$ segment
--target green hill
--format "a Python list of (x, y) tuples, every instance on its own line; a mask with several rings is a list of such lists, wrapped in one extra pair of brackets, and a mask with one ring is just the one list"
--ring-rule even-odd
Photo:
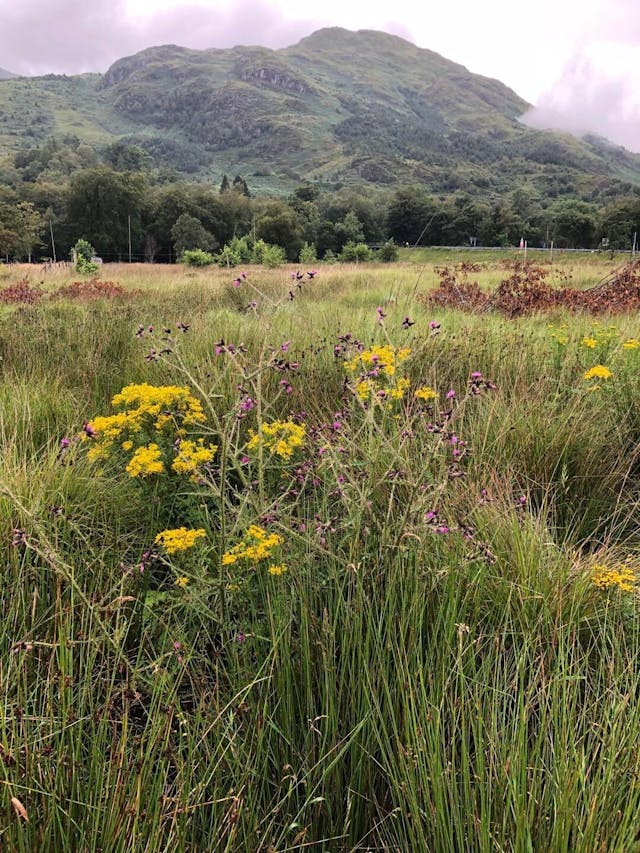
[(277, 50), (255, 47), (197, 51), (175, 46), (154, 47), (115, 62), (105, 74), (8, 79), (0, 81), (0, 155), (14, 153), (51, 138), (74, 139), (98, 149), (119, 140), (145, 150), (153, 166), (168, 166), (215, 181), (225, 173), (246, 175), (253, 191), (284, 191), (304, 179), (325, 184), (366, 182), (383, 186), (417, 181), (437, 193), (498, 194), (526, 181), (544, 196), (614, 194), (626, 185), (640, 183), (640, 157), (598, 138), (584, 139), (525, 127), (517, 118), (530, 106), (502, 83), (471, 73), (462, 66), (397, 37), (376, 31), (349, 31), (333, 27), (316, 32), (293, 47)]

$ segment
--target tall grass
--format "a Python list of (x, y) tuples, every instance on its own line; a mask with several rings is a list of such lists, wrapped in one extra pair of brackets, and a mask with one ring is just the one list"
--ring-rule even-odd
[[(250, 271), (249, 284), (237, 291), (223, 278), (174, 285), (130, 280), (145, 294), (127, 301), (65, 302), (5, 310), (0, 323), (0, 545), (3, 554), (0, 729), (1, 847), (17, 851), (244, 850), (639, 851), (640, 624), (637, 592), (593, 584), (595, 565), (637, 567), (638, 350), (623, 350), (622, 341), (640, 336), (638, 320), (625, 316), (597, 353), (580, 343), (592, 328), (587, 317), (550, 318), (568, 324), (565, 344), (552, 337), (547, 316), (515, 321), (428, 311), (416, 298), (416, 269), (393, 267), (324, 272), (290, 302), (285, 275)], [(215, 464), (195, 481), (128, 477), (119, 454), (93, 464), (86, 455), (92, 440), (75, 440), (84, 422), (110, 411), (110, 399), (125, 384), (188, 385), (204, 404), (204, 437), (218, 446)], [(359, 351), (352, 341), (412, 349), (396, 376), (407, 376), (411, 389), (397, 402), (361, 400), (344, 362)], [(256, 523), (281, 536), (285, 574), (269, 575), (264, 565), (224, 568), (220, 559)], [(288, 417), (306, 425), (305, 445), (288, 459), (272, 456), (261, 446), (247, 463), (249, 430)], [(206, 540), (185, 553), (148, 555), (157, 532), (181, 524), (206, 530)], [(583, 373), (600, 360), (614, 373), (596, 392)], [(438, 401), (415, 401), (413, 389), (435, 387)], [(492, 383), (470, 385), (474, 371)]]

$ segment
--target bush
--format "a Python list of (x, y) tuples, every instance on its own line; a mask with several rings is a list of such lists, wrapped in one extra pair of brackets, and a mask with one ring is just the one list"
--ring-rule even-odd
[(394, 262), (398, 260), (399, 252), (398, 248), (392, 237), (377, 251), (377, 259), (383, 262)]
[(75, 267), (76, 271), (82, 274), (94, 274), (98, 271), (99, 265), (92, 259), (95, 255), (95, 250), (91, 244), (85, 239), (79, 239), (76, 243), (72, 250), (72, 257), (75, 258)]
[(227, 244), (233, 253), (237, 255), (240, 263), (250, 263), (252, 259), (253, 240), (248, 234), (240, 238), (235, 237)]
[(282, 247), (275, 245), (268, 245), (263, 254), (263, 265), (269, 268), (275, 268), (280, 266), (285, 263), (286, 258), (284, 249)]
[(317, 258), (317, 253), (316, 248), (314, 244), (309, 244), (305, 242), (302, 247), (299, 254), (299, 260), (301, 264), (311, 264), (316, 262)]
[(279, 246), (266, 243), (264, 240), (260, 239), (254, 245), (251, 259), (252, 263), (262, 265), (270, 268), (274, 268), (283, 264), (286, 261), (284, 249)]
[(215, 258), (211, 254), (200, 249), (194, 249), (192, 250), (185, 250), (180, 257), (180, 262), (190, 267), (202, 267), (210, 265), (214, 262)]
[(239, 252), (229, 244), (226, 244), (215, 257), (215, 260), (218, 265), (229, 268), (234, 267), (242, 262), (242, 258)]
[(370, 261), (372, 256), (371, 251), (365, 243), (355, 243), (351, 241), (345, 244), (339, 256), (339, 260), (342, 262), (356, 262), (354, 263)]

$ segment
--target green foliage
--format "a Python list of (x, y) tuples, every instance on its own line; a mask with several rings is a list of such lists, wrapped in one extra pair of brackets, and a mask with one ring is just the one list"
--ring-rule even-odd
[(270, 202), (266, 206), (263, 213), (256, 221), (256, 230), (257, 236), (272, 245), (282, 246), (289, 260), (296, 260), (304, 242), (301, 225), (293, 210), (286, 203)]
[(372, 257), (371, 251), (367, 245), (363, 243), (348, 242), (343, 247), (339, 255), (339, 260), (342, 262), (357, 263), (370, 261)]
[(75, 258), (75, 268), (78, 273), (92, 275), (98, 271), (99, 267), (98, 263), (92, 260), (96, 253), (94, 247), (86, 240), (82, 238), (75, 243), (72, 252), (72, 257)]
[(251, 263), (262, 265), (268, 268), (274, 268), (283, 264), (286, 259), (284, 250), (279, 246), (269, 244), (260, 238), (253, 247), (251, 259)]
[(392, 237), (377, 251), (376, 256), (377, 259), (383, 262), (394, 262), (398, 260), (399, 254), (398, 248)]
[(311, 244), (311, 245), (305, 242), (302, 247), (299, 254), (299, 260), (301, 264), (311, 264), (317, 261), (317, 254), (315, 245)]
[(215, 238), (204, 227), (198, 219), (184, 212), (176, 221), (171, 231), (172, 238), (175, 252), (177, 256), (182, 255), (186, 250), (195, 249), (199, 249), (205, 251), (212, 251), (215, 247)]
[(184, 250), (180, 257), (180, 262), (189, 267), (201, 267), (208, 266), (214, 263), (216, 260), (213, 255), (201, 249), (194, 249), (192, 250)]
[(102, 167), (78, 172), (71, 181), (67, 203), (68, 216), (71, 223), (93, 243), (101, 255), (115, 259), (127, 253), (130, 223), (133, 236), (137, 238), (139, 232), (145, 186), (144, 175), (125, 172), (118, 172)]
[[(232, 183), (231, 188), (234, 192), (242, 194), (246, 197), (250, 197), (250, 192), (247, 185), (246, 180), (239, 175), (236, 175)], [(221, 192), (223, 192), (223, 188), (221, 185)], [(223, 185), (224, 183), (224, 177), (223, 179)]]
[(16, 193), (9, 191), (4, 191), (0, 187), (0, 256), (18, 260), (26, 260), (30, 258), (33, 249), (39, 244), (40, 238), (44, 230), (44, 222), (43, 217), (33, 204), (27, 201), (21, 201)]

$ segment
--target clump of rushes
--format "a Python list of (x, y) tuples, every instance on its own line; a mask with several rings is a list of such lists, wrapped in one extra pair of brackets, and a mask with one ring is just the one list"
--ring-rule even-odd
[(112, 406), (122, 410), (110, 415), (95, 417), (84, 425), (82, 440), (91, 442), (87, 455), (91, 461), (106, 460), (120, 454), (125, 454), (125, 470), (133, 479), (171, 471), (197, 481), (200, 470), (213, 460), (218, 446), (205, 443), (203, 438), (188, 438), (189, 430), (203, 426), (207, 422), (201, 404), (188, 387), (171, 385), (157, 386), (145, 383), (128, 385), (112, 398)]

